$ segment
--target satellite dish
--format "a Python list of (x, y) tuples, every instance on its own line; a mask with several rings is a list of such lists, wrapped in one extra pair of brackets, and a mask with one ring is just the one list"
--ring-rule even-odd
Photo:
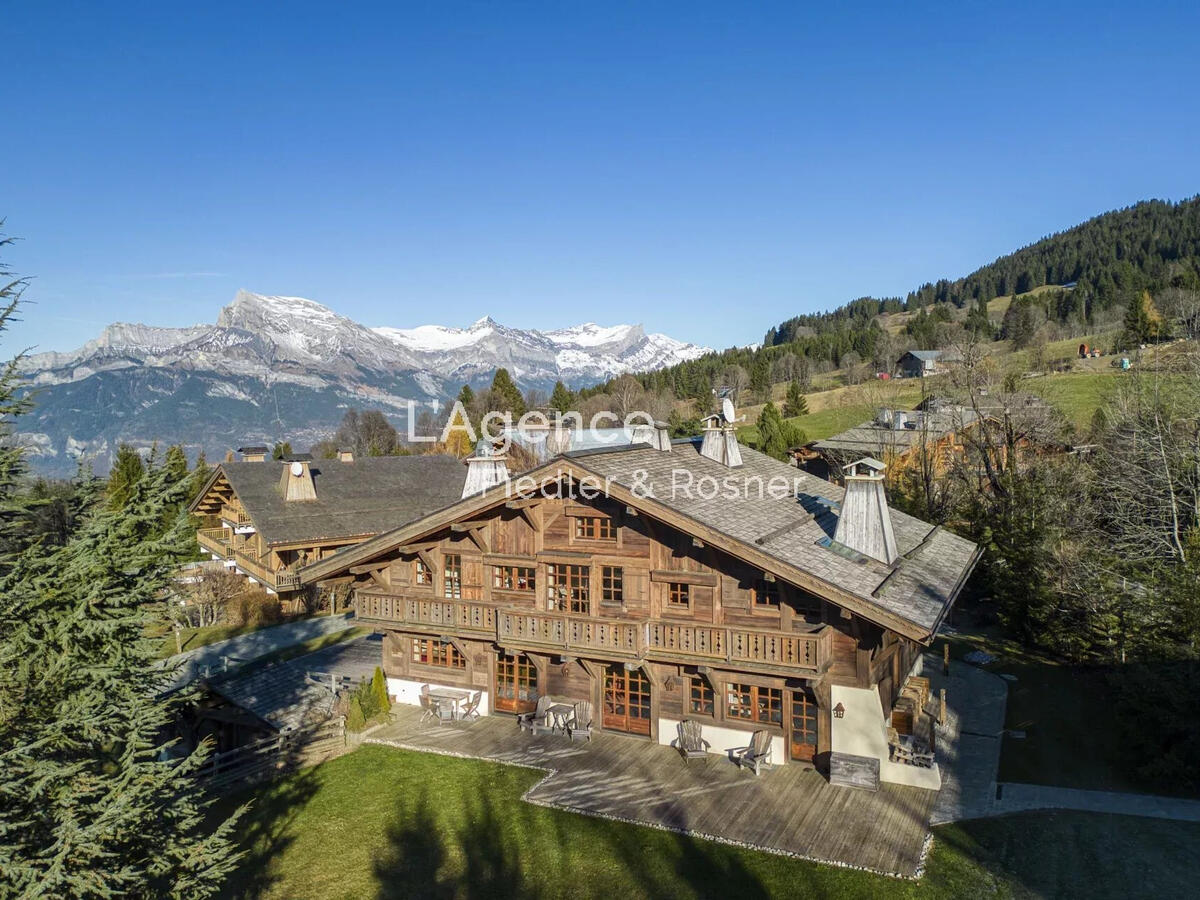
[(734, 405), (728, 397), (722, 398), (722, 412), (727, 422), (731, 423), (735, 422), (735, 416), (736, 414)]
[(290, 471), (292, 475), (298, 477), (303, 474), (304, 468), (301, 462), (297, 461), (293, 461), (290, 465)]

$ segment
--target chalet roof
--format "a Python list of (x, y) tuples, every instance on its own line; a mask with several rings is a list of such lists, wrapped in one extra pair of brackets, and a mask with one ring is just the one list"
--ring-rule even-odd
[(209, 689), (249, 712), (276, 730), (287, 730), (328, 718), (331, 712), (332, 693), (328, 687), (310, 682), (308, 675), (328, 683), (330, 674), (356, 683), (372, 676), (381, 659), (380, 639), (373, 635), (334, 645), (300, 657), (255, 669), (243, 675), (234, 675), (207, 683)]
[(910, 422), (916, 423), (914, 428), (895, 428), (872, 421), (865, 422), (823, 440), (814, 442), (812, 446), (818, 450), (832, 450), (861, 456), (903, 454), (920, 445), (922, 441), (936, 440), (954, 431), (973, 425), (978, 418), (974, 411), (966, 408), (945, 406), (934, 411), (906, 413)]
[[(861, 599), (866, 606), (877, 607), (908, 622), (931, 635), (973, 567), (979, 551), (974, 543), (894, 509), (890, 510), (900, 558), (897, 565), (888, 566), (832, 544), (844, 489), (749, 448), (742, 447), (743, 466), (732, 470), (699, 454), (699, 440), (676, 445), (671, 455), (638, 447), (607, 453), (591, 454), (578, 462), (596, 474), (628, 487), (655, 499), (683, 515), (764, 552)], [(706, 500), (694, 489), (689, 497), (679, 489), (678, 468), (686, 468), (697, 480), (708, 475), (722, 485), (731, 475), (740, 487), (746, 478), (758, 476), (767, 484), (775, 477), (783, 477), (796, 487), (796, 494), (775, 499), (766, 491), (761, 498), (756, 487), (732, 500), (720, 495)]]
[(943, 356), (943, 351), (939, 350), (910, 350), (903, 356), (910, 356), (923, 361), (935, 361)]
[(271, 545), (367, 536), (384, 532), (446, 506), (460, 498), (467, 470), (454, 456), (442, 455), (368, 457), (349, 462), (321, 459), (310, 464), (317, 500), (287, 502), (279, 492), (281, 462), (222, 462), (211, 480), (224, 475), (264, 540)]
[[(742, 448), (743, 465), (733, 470), (700, 454), (700, 439), (673, 442), (671, 454), (642, 445), (571, 452), (523, 475), (535, 485), (542, 478), (556, 478), (565, 467), (574, 477), (595, 476), (616, 498), (737, 556), (746, 558), (869, 618), (921, 641), (931, 637), (976, 562), (979, 551), (974, 543), (895, 510), (890, 511), (900, 559), (890, 567), (833, 543), (844, 489), (749, 448)], [(358, 563), (369, 560), (509, 498), (513, 483), (493, 488), (301, 569), (301, 578), (307, 583), (331, 577)], [(735, 500), (700, 488), (699, 481), (710, 477), (719, 487), (731, 482), (739, 487)], [(771, 493), (772, 479), (781, 479), (787, 490)], [(681, 488), (689, 473), (693, 478), (691, 491)]]

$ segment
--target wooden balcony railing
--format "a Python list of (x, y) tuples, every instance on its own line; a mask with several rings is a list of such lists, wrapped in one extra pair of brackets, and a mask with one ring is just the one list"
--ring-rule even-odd
[(236, 509), (228, 506), (222, 506), (220, 515), (223, 520), (231, 522), (238, 526), (248, 526), (253, 524), (249, 516), (245, 511)]
[(300, 587), (300, 577), (298, 573), (287, 569), (274, 570), (263, 564), (256, 554), (245, 549), (235, 546), (233, 556), (237, 568), (266, 586), (278, 592), (295, 590)]
[(507, 607), (478, 601), (444, 599), (367, 590), (356, 591), (357, 618), (365, 623), (400, 624), (492, 637), (503, 645), (552, 650), (561, 653), (597, 652), (614, 658), (721, 664), (758, 665), (806, 673), (819, 672), (831, 655), (831, 629), (826, 627), (808, 634), (703, 624), (606, 619)]
[(232, 534), (228, 528), (207, 528), (198, 530), (197, 535), (198, 543), (205, 549), (225, 559), (231, 558), (233, 553), (231, 540)]

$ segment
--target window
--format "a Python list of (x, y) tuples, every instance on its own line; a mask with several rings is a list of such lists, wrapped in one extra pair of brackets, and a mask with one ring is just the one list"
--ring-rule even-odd
[(552, 564), (547, 566), (548, 584), (548, 595), (554, 608), (575, 613), (590, 614), (590, 596), (589, 571), (587, 567), (575, 565)]
[(755, 608), (766, 609), (778, 609), (780, 605), (780, 589), (777, 582), (762, 579), (757, 582), (753, 594), (753, 604)]
[(446, 554), (444, 558), (444, 573), (443, 577), (445, 598), (461, 599), (462, 564), (460, 554)]
[(414, 564), (415, 568), (414, 580), (417, 585), (433, 585), (433, 572), (421, 559), (417, 559)]
[(715, 711), (715, 695), (711, 686), (702, 676), (692, 676), (690, 680), (690, 702), (689, 709), (691, 713), (712, 716)]
[(605, 517), (575, 517), (575, 535), (576, 539), (611, 541), (616, 541), (616, 527), (612, 519)]
[(412, 662), (421, 664), (445, 668), (463, 669), (467, 666), (465, 658), (451, 642), (429, 638), (413, 638)]
[(690, 609), (690, 585), (686, 583), (681, 583), (673, 582), (668, 584), (667, 605), (669, 609), (680, 610), (686, 610)]
[(623, 569), (619, 567), (603, 566), (601, 570), (602, 578), (602, 603), (620, 605), (624, 604), (623, 589)]
[(727, 710), (727, 718), (769, 724), (782, 725), (782, 689), (734, 683), (729, 683), (726, 688)]
[(494, 579), (493, 586), (496, 590), (530, 592), (535, 591), (535, 569), (531, 567), (509, 566), (495, 566), (494, 571)]

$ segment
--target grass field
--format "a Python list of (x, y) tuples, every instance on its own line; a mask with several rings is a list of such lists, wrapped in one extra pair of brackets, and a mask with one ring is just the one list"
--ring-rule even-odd
[(1030, 814), (939, 828), (923, 880), (905, 881), (766, 854), (526, 804), (519, 796), (542, 776), (538, 772), (499, 764), (415, 753), (368, 745), (350, 754), (257, 791), (242, 833), (248, 853), (228, 889), (228, 896), (273, 898), (526, 897), (680, 898), (697, 897), (944, 897), (1060, 895), (1119, 897), (1141, 894), (1176, 896), (1187, 894), (1199, 874), (1195, 852), (1200, 826), (1150, 820), (1073, 814)]
[[(180, 631), (180, 643), (184, 652), (258, 630), (269, 625), (257, 625), (253, 624), (235, 625), (223, 623), (199, 628), (185, 628)], [(174, 631), (168, 623), (157, 622), (150, 631), (150, 635), (160, 641), (159, 658), (165, 658), (178, 653)], [(276, 625), (308, 618), (305, 615), (287, 616)]]

